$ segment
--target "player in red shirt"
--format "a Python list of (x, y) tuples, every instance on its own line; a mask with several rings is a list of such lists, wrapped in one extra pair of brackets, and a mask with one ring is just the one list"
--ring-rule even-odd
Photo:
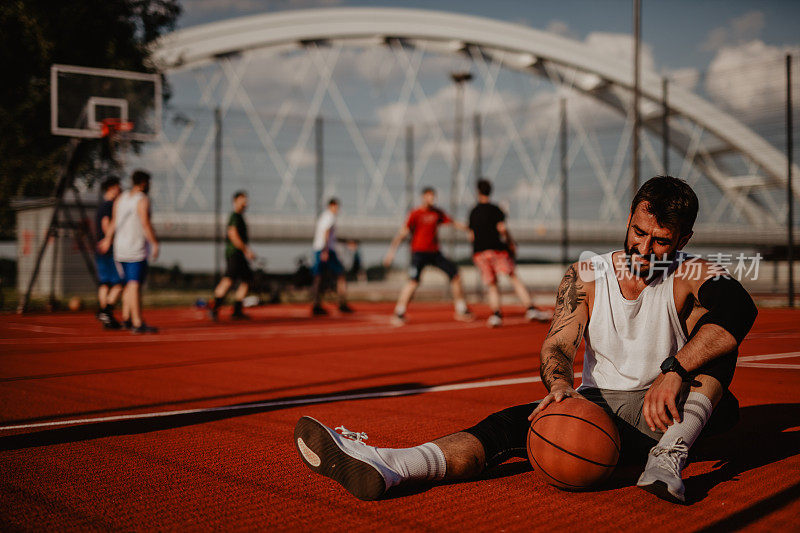
[(455, 263), (443, 256), (440, 251), (437, 233), (439, 225), (452, 224), (455, 228), (470, 233), (470, 228), (453, 220), (443, 211), (435, 206), (436, 192), (432, 187), (425, 187), (422, 192), (422, 204), (411, 212), (406, 222), (396, 234), (384, 259), (384, 264), (387, 268), (391, 265), (398, 246), (411, 233), (411, 243), (412, 259), (409, 271), (409, 280), (401, 291), (392, 320), (395, 325), (404, 325), (407, 306), (418, 287), (422, 270), (427, 266), (434, 266), (445, 272), (449, 277), (455, 306), (455, 316), (456, 320), (469, 321), (473, 319), (464, 299), (464, 293), (457, 267)]

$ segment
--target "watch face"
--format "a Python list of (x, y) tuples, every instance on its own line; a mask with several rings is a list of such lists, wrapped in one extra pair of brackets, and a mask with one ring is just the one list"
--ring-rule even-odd
[(673, 357), (669, 357), (662, 362), (661, 367), (662, 373), (664, 373), (668, 372), (672, 369), (675, 358)]

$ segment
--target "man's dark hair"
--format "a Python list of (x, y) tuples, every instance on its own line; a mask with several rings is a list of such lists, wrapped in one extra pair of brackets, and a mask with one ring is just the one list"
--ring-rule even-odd
[(480, 194), (486, 196), (490, 196), (493, 188), (491, 183), (488, 179), (482, 178), (477, 181), (477, 189)]
[(101, 184), (101, 191), (104, 193), (108, 191), (112, 187), (120, 185), (120, 178), (115, 175), (110, 175), (105, 178)]
[(142, 184), (151, 181), (151, 175), (147, 172), (143, 170), (139, 169), (134, 171), (132, 175), (132, 182), (134, 186)]
[(248, 196), (247, 192), (244, 190), (238, 190), (233, 194), (232, 198), (234, 202), (236, 200), (240, 197), (244, 196), (244, 197)]
[(328, 202), (328, 206), (336, 205), (340, 205), (340, 203), (339, 199), (335, 197), (331, 197)]
[(422, 189), (421, 194), (434, 193), (435, 195), (436, 191), (433, 187), (429, 186), (427, 186)]
[(669, 176), (656, 176), (644, 183), (637, 192), (631, 204), (631, 215), (642, 201), (647, 203), (646, 211), (655, 216), (657, 223), (664, 227), (670, 227), (678, 229), (681, 237), (691, 232), (699, 209), (698, 199), (694, 191), (684, 180)]

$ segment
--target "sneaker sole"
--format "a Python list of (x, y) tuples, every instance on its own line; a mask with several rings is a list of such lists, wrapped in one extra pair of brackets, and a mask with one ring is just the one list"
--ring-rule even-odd
[(359, 499), (367, 501), (376, 500), (385, 493), (386, 489), (385, 481), (377, 469), (365, 462), (351, 456), (343, 451), (336, 443), (326, 428), (312, 417), (301, 417), (296, 426), (294, 433), (294, 442), (298, 453), (303, 462), (313, 471), (336, 481), (354, 496)]
[(637, 485), (642, 489), (668, 502), (685, 505), (685, 501), (673, 495), (669, 490), (665, 482), (661, 481), (654, 481), (653, 483), (646, 485)]

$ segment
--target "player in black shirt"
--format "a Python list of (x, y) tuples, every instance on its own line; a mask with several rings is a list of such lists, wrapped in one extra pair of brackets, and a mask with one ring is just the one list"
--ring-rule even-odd
[[(121, 294), (123, 286), (122, 280), (113, 257), (113, 247), (104, 253), (95, 252), (95, 258), (99, 282), (98, 291), (98, 310), (95, 317), (108, 329), (120, 329), (121, 325), (113, 315), (113, 309)], [(95, 225), (97, 242), (103, 241), (106, 231), (113, 218), (113, 208), (114, 202), (121, 192), (120, 179), (115, 176), (109, 176), (101, 183), (102, 200), (96, 212)]]
[(469, 217), (469, 226), (473, 234), (473, 262), (480, 271), (483, 282), (487, 285), (489, 303), (492, 313), (487, 322), (488, 327), (497, 327), (502, 325), (502, 316), (500, 308), (500, 294), (497, 284), (497, 274), (502, 273), (507, 275), (520, 301), (526, 308), (525, 318), (529, 320), (548, 320), (552, 317), (550, 313), (537, 309), (533, 306), (529, 292), (520, 279), (516, 276), (514, 257), (516, 248), (505, 222), (505, 213), (496, 205), (490, 202), (492, 183), (484, 178), (477, 183), (478, 195), (478, 203), (472, 210)]
[(248, 244), (249, 240), (247, 226), (243, 216), (248, 204), (248, 197), (246, 191), (237, 191), (233, 196), (233, 211), (229, 218), (226, 235), (226, 272), (215, 289), (214, 294), (215, 298), (210, 307), (210, 315), (213, 320), (218, 319), (218, 312), (228, 292), (236, 281), (240, 281), (236, 291), (232, 319), (245, 319), (249, 317), (243, 313), (243, 301), (253, 280), (253, 274), (248, 261), (254, 259), (255, 255)]

